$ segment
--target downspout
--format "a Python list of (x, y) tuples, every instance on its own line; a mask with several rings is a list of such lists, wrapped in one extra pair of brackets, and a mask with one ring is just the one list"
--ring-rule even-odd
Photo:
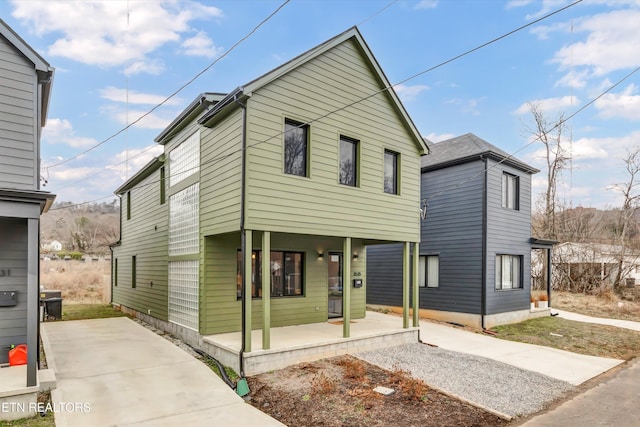
[(240, 378), (245, 378), (244, 367), (244, 357), (246, 330), (247, 326), (245, 316), (246, 316), (245, 301), (247, 294), (249, 279), (245, 273), (244, 264), (246, 257), (245, 255), (247, 250), (246, 245), (245, 214), (245, 206), (246, 158), (246, 105), (239, 101), (236, 93), (234, 100), (242, 109), (242, 133), (241, 137), (242, 141), (241, 183), (240, 218), (241, 244), (243, 278), (242, 282), (241, 303), (241, 347), (239, 355)]
[[(111, 274), (112, 278), (111, 283), (111, 293), (110, 304), (114, 305), (113, 304), (114, 286), (116, 278), (114, 276), (114, 258), (113, 247), (109, 246), (111, 254)], [(122, 229), (122, 196), (118, 194), (119, 204), (119, 225), (120, 235), (117, 243), (121, 243)]]
[(482, 201), (482, 265), (481, 306), (481, 329), (485, 331), (486, 300), (487, 295), (487, 207), (488, 185), (487, 181), (488, 179), (488, 158), (484, 154), (482, 157), (484, 164), (483, 192)]

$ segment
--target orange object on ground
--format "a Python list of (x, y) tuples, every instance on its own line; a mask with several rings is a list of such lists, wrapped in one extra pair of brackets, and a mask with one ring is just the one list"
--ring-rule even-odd
[(27, 363), (27, 344), (20, 344), (14, 348), (9, 351), (9, 362), (10, 366), (23, 365)]

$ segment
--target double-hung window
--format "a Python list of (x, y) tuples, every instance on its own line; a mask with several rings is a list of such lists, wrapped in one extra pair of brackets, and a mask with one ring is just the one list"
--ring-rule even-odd
[(517, 176), (506, 173), (503, 173), (502, 178), (502, 207), (508, 209), (519, 210), (519, 177)]
[(308, 176), (308, 126), (288, 119), (285, 122), (284, 145), (284, 172), (287, 174), (301, 176), (305, 177)]
[(439, 287), (439, 255), (429, 255), (427, 256), (420, 256), (419, 263), (419, 287)]
[(522, 256), (516, 255), (496, 255), (495, 289), (499, 290), (508, 289), (517, 289), (522, 288)]
[(385, 149), (384, 154), (384, 192), (390, 194), (398, 194), (398, 166), (399, 154)]
[(357, 161), (358, 145), (358, 141), (341, 135), (340, 140), (340, 161), (339, 180), (340, 184), (351, 186), (357, 186), (357, 171), (358, 166)]

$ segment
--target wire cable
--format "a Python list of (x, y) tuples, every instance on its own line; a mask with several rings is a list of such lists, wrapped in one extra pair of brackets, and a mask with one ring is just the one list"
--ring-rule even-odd
[[(531, 22), (518, 27), (517, 28), (468, 50), (438, 64), (425, 69), (389, 86), (386, 86), (372, 93), (308, 121), (300, 124), (296, 127), (304, 127), (365, 101), (379, 94), (389, 90), (393, 90), (393, 87), (407, 82), (420, 76), (435, 70), (490, 45), (540, 22), (582, 2), (584, 0), (577, 0), (572, 3), (549, 13)], [(225, 155), (214, 158), (202, 164), (203, 165), (216, 163), (243, 151), (243, 147)], [(249, 145), (244, 150), (266, 143), (283, 135), (286, 132), (282, 131), (265, 139)], [(517, 150), (514, 154), (524, 148)], [(194, 168), (200, 168), (200, 165)], [(589, 104), (582, 108), (586, 108)], [(604, 95), (603, 92), (600, 96)], [(151, 183), (145, 185), (151, 185)]]
[(269, 15), (258, 24), (248, 33), (238, 41), (234, 45), (188, 81), (173, 92), (158, 104), (132, 122), (105, 139), (89, 148), (71, 157), (49, 166), (46, 168), (54, 168), (69, 162), (101, 146), (121, 134), (140, 121), (154, 112), (191, 84), (202, 75), (210, 69), (221, 60), (227, 56), (281, 10), (291, 0), (286, 0), (281, 4)]

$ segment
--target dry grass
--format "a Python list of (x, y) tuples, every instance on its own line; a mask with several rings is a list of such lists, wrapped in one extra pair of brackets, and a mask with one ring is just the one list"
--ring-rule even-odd
[(578, 293), (560, 292), (554, 291), (552, 294), (552, 307), (559, 309), (596, 317), (620, 319), (636, 321), (640, 321), (640, 287), (624, 288), (617, 294), (611, 291), (597, 296)]
[(65, 304), (71, 303), (82, 304), (104, 304), (109, 303), (111, 298), (110, 273), (111, 265), (109, 261), (98, 261), (88, 262), (55, 260), (56, 261), (41, 261), (40, 285), (47, 290), (60, 290)]
[(628, 360), (640, 356), (640, 332), (617, 327), (572, 321), (556, 317), (542, 317), (515, 324), (497, 326), (493, 328), (498, 334), (498, 338), (556, 348), (576, 353), (602, 357), (607, 357)]

